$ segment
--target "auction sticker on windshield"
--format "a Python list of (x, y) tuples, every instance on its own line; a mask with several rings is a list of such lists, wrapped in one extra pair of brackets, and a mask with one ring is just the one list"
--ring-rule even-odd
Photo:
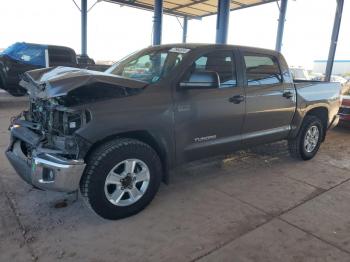
[(175, 48), (172, 48), (168, 51), (171, 52), (180, 53), (184, 54), (189, 52), (190, 50), (191, 49), (183, 48), (179, 48), (173, 47)]

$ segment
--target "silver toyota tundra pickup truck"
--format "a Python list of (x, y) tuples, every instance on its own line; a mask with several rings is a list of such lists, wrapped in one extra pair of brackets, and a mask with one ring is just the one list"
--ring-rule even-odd
[(187, 162), (229, 152), (246, 147), (287, 139), (290, 153), (293, 157), (303, 160), (312, 159), (325, 139), (327, 131), (338, 123), (337, 113), (340, 105), (340, 84), (336, 83), (304, 81), (294, 83), (286, 61), (280, 53), (269, 50), (229, 45), (179, 44), (149, 47), (134, 54), (115, 64), (103, 73), (74, 68), (60, 67), (35, 70), (27, 72), (20, 83), (29, 93), (29, 108), (13, 119), (10, 126), (11, 138), (6, 154), (18, 174), (27, 182), (37, 188), (67, 192), (79, 190), (82, 196), (96, 213), (107, 219), (119, 219), (138, 213), (150, 203), (162, 182), (168, 183), (170, 170)]

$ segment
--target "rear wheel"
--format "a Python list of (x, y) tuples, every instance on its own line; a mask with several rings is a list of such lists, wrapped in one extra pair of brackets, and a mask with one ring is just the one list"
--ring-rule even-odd
[(288, 145), (291, 156), (297, 159), (305, 160), (309, 160), (313, 158), (319, 150), (325, 130), (320, 119), (315, 116), (306, 116), (304, 120), (301, 128), (297, 137), (288, 141)]
[(146, 207), (154, 197), (160, 185), (162, 172), (160, 159), (157, 154), (149, 145), (134, 139), (118, 139), (107, 143), (102, 146), (93, 153), (89, 159), (81, 183), (81, 192), (86, 201), (97, 214), (107, 219), (121, 219), (136, 214)]

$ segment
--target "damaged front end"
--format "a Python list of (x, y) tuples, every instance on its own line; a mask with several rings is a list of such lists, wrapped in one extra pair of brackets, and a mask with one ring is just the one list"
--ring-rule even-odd
[(9, 128), (11, 132), (11, 141), (6, 153), (8, 159), (18, 174), (27, 182), (35, 187), (46, 190), (50, 190), (66, 192), (71, 192), (78, 189), (81, 176), (85, 167), (85, 163), (81, 156), (81, 150), (83, 150), (87, 142), (82, 138), (75, 134), (75, 131), (85, 125), (91, 118), (89, 112), (85, 110), (73, 110), (60, 104), (60, 97), (49, 97), (42, 86), (49, 84), (35, 82), (28, 74), (21, 83), (28, 91), (30, 100), (29, 109), (23, 112), (11, 120), (11, 124)]
[(9, 147), (6, 152), (7, 157), (17, 172), (25, 181), (34, 186), (43, 189), (68, 192), (77, 190), (79, 186), (79, 182), (85, 166), (84, 160), (80, 156), (80, 148), (84, 142), (74, 132), (87, 122), (88, 112), (75, 112), (58, 105), (52, 100), (44, 100), (31, 98), (29, 111), (22, 112), (21, 115), (13, 119), (10, 126), (11, 134), (11, 142)]
[(10, 127), (11, 135), (11, 142), (6, 152), (7, 157), (19, 175), (30, 184), (38, 188), (58, 191), (69, 192), (77, 190), (85, 165), (83, 158), (91, 145), (87, 140), (80, 136), (77, 131), (85, 127), (93, 119), (90, 112), (85, 105), (107, 99), (123, 97), (139, 93), (146, 83), (120, 78), (99, 72), (63, 67), (52, 68), (28, 71), (20, 83), (28, 92), (30, 100), (29, 110), (23, 112), (18, 116), (12, 119)]

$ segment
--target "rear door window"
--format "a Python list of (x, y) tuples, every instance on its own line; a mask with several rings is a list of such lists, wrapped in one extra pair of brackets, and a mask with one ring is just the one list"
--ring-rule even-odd
[(244, 59), (246, 70), (247, 86), (269, 85), (278, 84), (282, 82), (282, 76), (276, 57), (266, 55), (245, 53), (244, 55)]
[(49, 62), (50, 66), (64, 66), (69, 65), (67, 66), (75, 65), (76, 63), (76, 58), (75, 54), (70, 51), (69, 49), (61, 48), (55, 48), (49, 47), (48, 51), (49, 55)]

